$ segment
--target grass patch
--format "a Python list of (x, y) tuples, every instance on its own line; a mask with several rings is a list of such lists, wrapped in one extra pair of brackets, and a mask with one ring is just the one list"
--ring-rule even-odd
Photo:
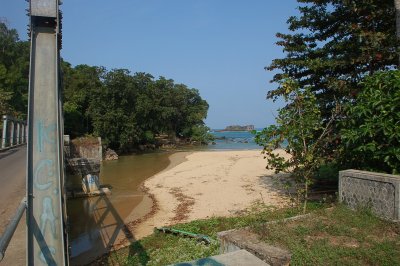
[[(249, 210), (236, 217), (215, 217), (208, 219), (194, 221), (187, 223), (175, 224), (173, 228), (190, 232), (207, 235), (213, 240), (209, 246), (198, 242), (194, 239), (181, 237), (162, 233), (155, 233), (134, 243), (129, 247), (113, 252), (99, 260), (96, 264), (109, 265), (165, 265), (198, 259), (198, 258), (207, 257), (219, 254), (219, 244), (217, 240), (217, 232), (237, 228), (249, 226), (256, 226), (272, 220), (280, 219), (297, 215), (302, 211), (296, 208), (278, 209), (258, 204)], [(322, 204), (310, 204), (309, 210), (313, 210), (321, 208)]]
[(286, 222), (281, 222), (265, 225), (266, 222), (278, 220), (302, 214), (297, 208), (277, 209), (259, 205), (237, 217), (226, 218), (218, 217), (174, 225), (173, 228), (207, 235), (214, 240), (209, 246), (198, 242), (194, 239), (159, 233), (154, 234), (134, 243), (129, 247), (113, 252), (99, 260), (97, 264), (118, 265), (166, 265), (215, 255), (219, 253), (219, 244), (217, 240), (217, 232), (237, 228), (250, 226), (265, 242), (291, 250), (292, 256), (291, 265), (400, 265), (400, 230), (398, 224), (380, 220), (367, 211), (352, 211), (340, 205), (329, 208), (325, 205), (311, 203), (308, 209), (315, 214), (304, 219)]
[(267, 225), (262, 225), (254, 227), (254, 231), (262, 237), (267, 243), (290, 250), (292, 254), (292, 258), (291, 265), (400, 265), (400, 234), (399, 224), (389, 222), (381, 220), (373, 215), (367, 210), (352, 211), (343, 206), (339, 205), (333, 208), (317, 210), (313, 216), (306, 219)]

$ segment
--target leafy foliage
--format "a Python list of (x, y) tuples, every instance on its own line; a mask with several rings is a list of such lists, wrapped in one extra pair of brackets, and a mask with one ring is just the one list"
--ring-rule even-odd
[(396, 174), (400, 174), (400, 71), (395, 71), (379, 72), (367, 78), (361, 83), (363, 89), (354, 102), (348, 104), (346, 109), (347, 113), (347, 118), (343, 123), (342, 135), (343, 147), (342, 161), (344, 165), (349, 165), (360, 169), (380, 171)]
[(131, 76), (128, 70), (117, 69), (104, 73), (101, 87), (93, 93), (88, 112), (93, 124), (94, 133), (103, 137), (111, 147), (119, 149), (128, 149), (136, 145), (143, 143), (153, 142), (156, 134), (167, 134), (173, 137), (192, 138), (201, 138), (198, 132), (194, 130), (203, 127), (203, 119), (207, 116), (208, 104), (200, 96), (197, 90), (188, 88), (182, 84), (175, 84), (173, 80), (162, 77), (155, 81), (151, 75), (144, 73), (136, 73)]
[[(351, 101), (360, 89), (359, 83), (364, 76), (372, 74), (379, 70), (385, 70), (395, 67), (398, 61), (397, 44), (395, 22), (395, 8), (392, 0), (298, 0), (300, 16), (288, 18), (289, 34), (278, 33), (277, 36), (280, 40), (276, 44), (282, 47), (286, 55), (284, 58), (274, 60), (266, 69), (273, 71), (278, 71), (271, 82), (278, 82), (278, 87), (268, 92), (268, 98), (276, 99), (290, 93), (284, 86), (284, 81), (288, 78), (295, 80), (301, 88), (308, 87), (312, 93), (316, 96), (322, 120), (327, 124), (335, 108), (341, 110), (342, 104)], [(325, 140), (331, 146), (326, 151), (326, 157), (331, 157), (338, 145), (337, 139), (341, 124), (335, 122), (331, 131), (326, 135)]]
[(103, 85), (101, 82), (101, 78), (105, 71), (105, 69), (101, 67), (94, 67), (86, 65), (79, 65), (72, 69), (71, 65), (63, 60), (61, 64), (64, 89), (63, 91), (64, 101), (64, 121), (65, 119), (64, 127), (65, 131), (73, 137), (75, 137), (90, 133), (93, 131), (92, 122), (88, 112), (93, 94), (100, 89)]
[[(395, 92), (397, 84), (394, 74), (378, 74), (371, 79), (367, 78), (377, 72), (393, 69), (398, 64), (398, 41), (396, 36), (395, 9), (393, 1), (385, 0), (345, 0), (298, 0), (300, 16), (288, 18), (288, 27), (291, 32), (287, 34), (279, 33), (277, 45), (282, 46), (286, 56), (281, 59), (276, 59), (265, 69), (277, 72), (271, 82), (278, 82), (278, 87), (268, 92), (267, 98), (275, 100), (281, 97), (285, 100), (286, 106), (280, 110), (275, 125), (269, 126), (257, 135), (257, 142), (263, 146), (268, 160), (268, 168), (274, 168), (278, 172), (290, 172), (303, 187), (297, 190), (307, 198), (307, 190), (313, 176), (319, 177), (325, 172), (331, 175), (338, 170), (337, 163), (341, 161), (341, 167), (351, 167), (382, 171), (397, 172), (399, 167), (398, 116), (398, 97)], [(289, 160), (272, 151), (285, 141), (289, 144), (285, 150), (292, 156)]]
[(8, 29), (7, 25), (4, 22), (0, 21), (0, 115), (10, 114), (16, 117), (24, 119), (26, 118), (27, 108), (28, 86), (29, 64), (29, 43), (25, 41), (20, 41), (16, 29)]
[[(328, 123), (325, 124), (321, 117), (321, 112), (318, 108), (317, 99), (308, 87), (304, 89), (300, 89), (295, 81), (291, 80), (287, 80), (281, 85), (289, 91), (284, 96), (286, 107), (279, 109), (276, 121), (276, 125), (272, 125), (257, 133), (255, 139), (256, 143), (264, 147), (263, 152), (266, 156), (268, 162), (267, 169), (275, 169), (276, 173), (284, 172), (290, 173), (294, 179), (298, 195), (297, 199), (304, 198), (304, 212), (306, 207), (309, 187), (315, 172), (325, 160), (323, 153), (325, 143), (321, 141), (330, 131), (333, 115)], [(282, 147), (286, 143), (285, 152), (291, 156), (285, 155), (277, 152), (276, 149)]]

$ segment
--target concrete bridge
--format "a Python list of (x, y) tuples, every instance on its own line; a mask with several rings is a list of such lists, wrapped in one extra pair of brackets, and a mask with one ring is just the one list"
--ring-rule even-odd
[(26, 121), (23, 121), (15, 118), (11, 116), (4, 115), (2, 118), (3, 118), (3, 126), (1, 138), (2, 139), (1, 144), (1, 150), (9, 149), (9, 148), (23, 144), (26, 144), (27, 140), (27, 128)]

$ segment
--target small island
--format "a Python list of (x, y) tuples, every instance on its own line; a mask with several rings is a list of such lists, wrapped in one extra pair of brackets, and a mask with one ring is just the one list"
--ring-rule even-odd
[(243, 126), (237, 125), (232, 125), (228, 126), (224, 129), (220, 131), (251, 131), (255, 129), (254, 125), (247, 125)]

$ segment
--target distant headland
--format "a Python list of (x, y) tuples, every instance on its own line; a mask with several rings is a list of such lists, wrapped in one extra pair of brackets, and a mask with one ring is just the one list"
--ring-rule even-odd
[(224, 129), (219, 131), (251, 131), (255, 129), (254, 125), (247, 125), (243, 126), (237, 125), (232, 125), (228, 126)]

